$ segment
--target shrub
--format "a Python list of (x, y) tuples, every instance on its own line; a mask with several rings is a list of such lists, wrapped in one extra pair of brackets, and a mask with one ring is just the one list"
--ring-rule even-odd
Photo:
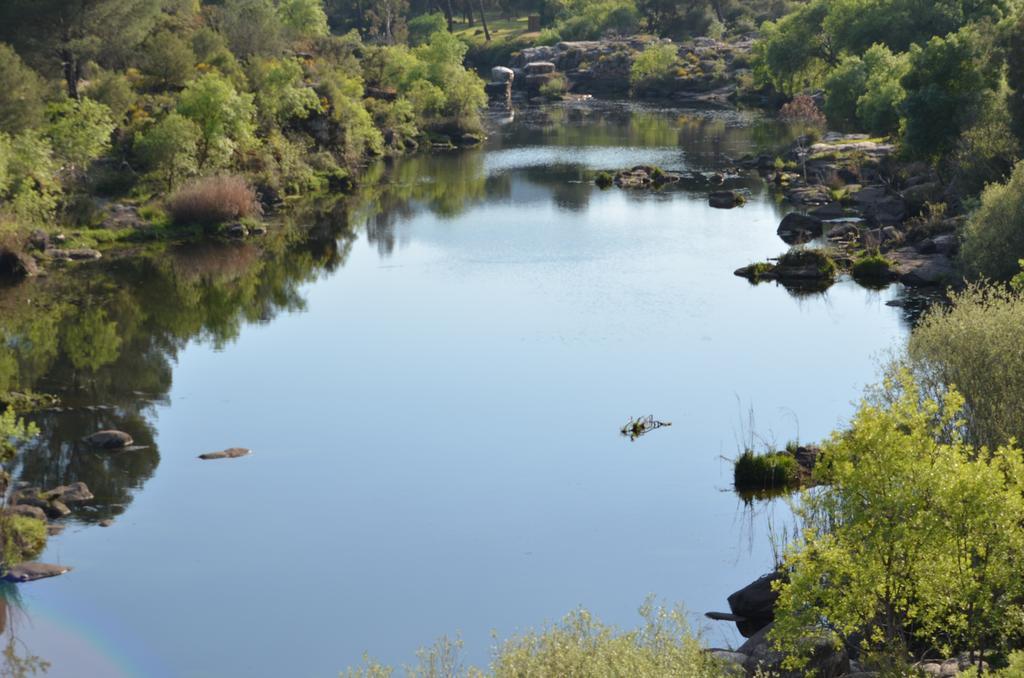
[(566, 78), (560, 74), (556, 74), (540, 86), (539, 90), (539, 94), (543, 97), (550, 100), (560, 100), (568, 90), (568, 84)]
[(191, 182), (173, 194), (168, 201), (167, 208), (174, 222), (181, 225), (196, 224), (206, 226), (211, 226), (233, 220), (261, 215), (261, 210), (254, 191), (242, 177), (228, 175), (202, 178)]
[(597, 174), (595, 178), (595, 183), (599, 188), (604, 189), (610, 188), (614, 182), (614, 177), (611, 172), (604, 171)]
[(435, 33), (447, 30), (447, 23), (443, 14), (439, 12), (420, 15), (409, 20), (407, 26), (409, 43), (414, 46), (428, 42), (431, 36)]
[(652, 44), (636, 57), (630, 69), (630, 82), (634, 90), (669, 82), (674, 78), (678, 59), (678, 50), (673, 44)]
[(778, 261), (780, 266), (796, 268), (809, 267), (813, 266), (818, 270), (823, 278), (831, 279), (835, 277), (837, 268), (834, 260), (827, 251), (819, 249), (803, 247), (794, 247), (781, 256)]
[(786, 122), (793, 124), (810, 125), (816, 127), (824, 127), (826, 123), (826, 117), (817, 106), (812, 97), (805, 95), (797, 95), (780, 109), (780, 118)]
[(954, 385), (965, 399), (966, 431), (971, 441), (992, 446), (1007, 442), (1011, 437), (1024, 440), (1024, 410), (1019, 406), (1024, 400), (1024, 356), (1020, 349), (1024, 342), (1024, 294), (997, 287), (973, 285), (952, 298), (950, 306), (936, 305), (922, 319), (911, 335), (908, 346), (909, 359), (916, 375), (934, 391), (941, 391), (945, 385)]
[[(656, 607), (648, 601), (639, 609), (644, 621), (641, 628), (624, 632), (604, 624), (582, 609), (570, 613), (560, 623), (536, 632), (529, 632), (505, 641), (499, 645), (489, 671), (484, 672), (475, 668), (463, 669), (458, 657), (462, 642), (443, 638), (432, 647), (417, 652), (418, 667), (406, 669), (409, 676), (423, 676), (515, 678), (530, 676), (631, 676), (639, 678), (653, 678), (665, 676), (685, 676), (689, 678), (716, 678), (728, 674), (726, 667), (704, 650), (698, 637), (692, 633), (683, 609)], [(344, 678), (383, 678), (394, 674), (391, 668), (368, 660), (365, 667), (342, 672)]]
[(1009, 279), (1016, 273), (1018, 260), (1024, 257), (1024, 161), (1019, 161), (1015, 167), (1007, 183), (989, 185), (982, 193), (980, 208), (971, 215), (964, 233), (962, 258), (969, 273), (977, 278), (982, 276), (1003, 280)]

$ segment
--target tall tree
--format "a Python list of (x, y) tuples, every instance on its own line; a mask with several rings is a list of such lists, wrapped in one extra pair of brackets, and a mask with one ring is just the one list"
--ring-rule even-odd
[(79, 99), (79, 82), (83, 76), (84, 65), (91, 59), (103, 64), (114, 60), (136, 47), (147, 37), (159, 16), (160, 0), (5, 0), (0, 6), (0, 40), (11, 42), (27, 60), (43, 71), (59, 66), (70, 98)]

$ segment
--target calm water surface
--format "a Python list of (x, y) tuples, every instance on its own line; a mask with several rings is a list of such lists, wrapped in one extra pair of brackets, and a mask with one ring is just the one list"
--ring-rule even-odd
[[(398, 666), (439, 635), (462, 633), (467, 663), (486, 664), (493, 639), (557, 619), (580, 604), (614, 625), (632, 626), (648, 593), (700, 613), (726, 608), (725, 595), (771, 567), (768, 526), (786, 523), (785, 508), (759, 506), (753, 514), (730, 492), (732, 457), (752, 407), (758, 433), (775, 441), (819, 439), (850, 415), (861, 388), (875, 376), (874, 358), (903, 338), (907, 328), (899, 310), (886, 305), (900, 290), (868, 291), (844, 280), (822, 295), (800, 296), (772, 284), (753, 287), (731, 271), (785, 250), (775, 232), (782, 210), (756, 179), (730, 179), (752, 197), (742, 210), (711, 210), (704, 189), (689, 185), (659, 194), (596, 190), (585, 172), (646, 162), (681, 170), (717, 170), (778, 132), (745, 114), (569, 105), (498, 120), (486, 149), (447, 156), (413, 158), (384, 169), (388, 181), (349, 215), (339, 208), (309, 217), (314, 238), (303, 243), (272, 239), (265, 254), (250, 245), (192, 246), (113, 261), (62, 287), (56, 278), (6, 293), (6, 346), (0, 370), (8, 385), (61, 392), (68, 410), (40, 415), (44, 436), (28, 448), (16, 476), (41, 485), (84, 479), (98, 495), (49, 546), (42, 560), (71, 564), (72, 574), (20, 587), (13, 622), (22, 650), (52, 662), (51, 675), (326, 676), (360, 662), (364, 652)], [(147, 449), (110, 457), (85, 450), (77, 439), (105, 425), (128, 429)], [(650, 414), (674, 424), (630, 443), (617, 430), (630, 416)], [(255, 449), (248, 459), (201, 463), (196, 454), (234, 445)], [(735, 642), (731, 626), (709, 627), (712, 644)]]

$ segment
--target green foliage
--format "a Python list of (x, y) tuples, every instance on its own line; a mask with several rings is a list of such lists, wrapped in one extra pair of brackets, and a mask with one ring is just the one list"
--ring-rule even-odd
[(10, 567), (35, 558), (44, 550), (47, 540), (47, 529), (44, 521), (29, 517), (17, 515), (0, 517), (0, 539), (4, 540), (0, 554), (3, 567)]
[(108, 107), (115, 122), (123, 121), (127, 112), (136, 100), (136, 94), (127, 77), (122, 74), (110, 71), (104, 71), (93, 78), (85, 92), (85, 96)]
[(829, 35), (824, 32), (823, 24), (829, 10), (828, 4), (822, 0), (814, 0), (776, 22), (768, 22), (762, 28), (762, 40), (757, 44), (755, 70), (759, 78), (786, 94), (793, 94), (819, 83), (827, 67), (835, 65), (839, 57)]
[(953, 297), (949, 307), (937, 305), (921, 320), (910, 338), (908, 350), (912, 366), (921, 381), (937, 392), (945, 385), (953, 385), (964, 397), (967, 435), (971, 441), (992, 446), (1008, 442), (1011, 438), (1024, 439), (1024, 413), (1019, 406), (1024, 393), (1024, 358), (1019, 349), (1024, 339), (1024, 298), (1021, 293), (994, 286), (972, 286)]
[(49, 109), (50, 123), (47, 130), (55, 155), (73, 173), (85, 168), (90, 162), (98, 158), (111, 148), (111, 136), (116, 128), (110, 109), (102, 103), (87, 98), (80, 101), (69, 101), (53, 105)]
[(15, 445), (39, 434), (37, 427), (33, 424), (27, 424), (23, 419), (18, 418), (13, 408), (7, 408), (0, 416), (0, 461), (7, 463), (15, 451)]
[(562, 74), (556, 74), (542, 84), (539, 90), (540, 96), (552, 101), (561, 100), (568, 90), (569, 86), (567, 79)]
[(555, 29), (563, 40), (585, 40), (602, 38), (606, 33), (625, 35), (637, 32), (640, 17), (635, 5), (631, 0), (575, 0), (570, 3), (566, 16), (556, 24)]
[(225, 0), (220, 13), (219, 28), (226, 38), (231, 51), (236, 56), (243, 59), (256, 54), (263, 55), (273, 55), (279, 53), (283, 46), (283, 25), (272, 0)]
[(177, 112), (197, 123), (202, 134), (200, 142), (198, 159), (200, 168), (227, 166), (236, 151), (245, 149), (254, 144), (254, 121), (255, 111), (252, 95), (237, 92), (232, 83), (220, 74), (209, 73), (189, 83), (178, 99)]
[(327, 17), (324, 11), (322, 0), (279, 0), (277, 12), (286, 37), (293, 41), (311, 39), (326, 36), (329, 32)]
[(635, 58), (630, 70), (630, 83), (634, 90), (670, 82), (675, 78), (678, 61), (678, 50), (674, 45), (657, 43), (649, 46)]
[(203, 132), (196, 123), (176, 112), (172, 112), (144, 131), (136, 134), (134, 145), (135, 151), (147, 169), (171, 191), (180, 180), (197, 172), (199, 168), (199, 147)]
[(177, 88), (181, 87), (195, 75), (196, 56), (189, 44), (176, 35), (168, 31), (162, 31), (149, 39), (143, 47), (142, 71), (151, 78), (153, 84), (162, 89)]
[(255, 100), (261, 122), (267, 127), (280, 126), (292, 119), (304, 119), (314, 112), (320, 112), (321, 108), (319, 98), (314, 90), (304, 82), (302, 66), (297, 59), (275, 59), (255, 59), (249, 69), (250, 81), (255, 92)]
[(9, 213), (26, 225), (44, 223), (53, 219), (62, 191), (57, 175), (59, 167), (50, 144), (38, 131), (30, 130), (13, 137), (0, 133), (0, 210)]
[(984, 276), (1000, 280), (1007, 280), (1017, 272), (1017, 263), (1024, 255), (1024, 160), (1017, 163), (1007, 183), (988, 185), (981, 196), (981, 205), (970, 217), (963, 236), (962, 259), (970, 274), (974, 276)]
[(747, 448), (734, 463), (734, 486), (737, 491), (748, 492), (794, 487), (800, 482), (800, 469), (795, 457), (786, 451), (770, 451), (759, 454)]
[(16, 52), (7, 45), (0, 43), (0, 132), (17, 133), (29, 128), (37, 126), (42, 123), (44, 106), (43, 101), (44, 87), (42, 79), (31, 69), (24, 64)]
[(908, 372), (902, 371), (887, 378), (879, 397), (862, 403), (848, 430), (835, 433), (822, 447), (823, 460), (814, 470), (821, 487), (804, 495), (796, 511), (806, 527), (802, 541), (789, 548), (784, 561), (790, 577), (781, 587), (772, 637), (787, 655), (786, 666), (800, 668), (809, 634), (872, 653), (880, 651), (898, 663), (909, 659), (908, 648), (914, 644), (937, 649), (944, 656), (961, 651), (1003, 648), (1013, 633), (1020, 631), (1022, 583), (1017, 573), (1024, 562), (1024, 467), (1021, 450), (1008, 446), (992, 450), (972, 447), (959, 439), (957, 418), (963, 399), (952, 389), (939, 401), (924, 397)]
[(447, 23), (443, 14), (438, 12), (425, 14), (415, 17), (408, 22), (408, 39), (410, 44), (415, 47), (428, 42), (433, 34), (447, 30)]
[(328, 102), (329, 117), (340, 129), (340, 142), (338, 150), (345, 164), (352, 167), (368, 154), (380, 154), (383, 150), (383, 134), (373, 125), (373, 120), (363, 103), (363, 85), (361, 80), (338, 71), (334, 71), (324, 74), (322, 81), (322, 87)]
[(597, 174), (595, 178), (595, 183), (599, 188), (604, 189), (610, 188), (613, 185), (614, 177), (610, 172), (604, 171)]
[(944, 37), (934, 37), (923, 46), (914, 45), (910, 51), (910, 68), (901, 81), (906, 95), (901, 107), (903, 115), (902, 134), (905, 149), (914, 157), (933, 158), (950, 151), (962, 131), (971, 120), (985, 92), (992, 84), (977, 64), (978, 55), (976, 42), (970, 32), (961, 32)]
[[(636, 630), (624, 631), (605, 625), (582, 608), (569, 614), (559, 623), (537, 632), (530, 632), (503, 641), (498, 647), (489, 672), (474, 668), (462, 669), (458, 656), (462, 642), (443, 638), (433, 646), (419, 651), (417, 666), (408, 668), (405, 674), (416, 677), (441, 676), (448, 678), (516, 678), (526, 676), (628, 676), (640, 678), (659, 678), (665, 676), (685, 676), (689, 678), (716, 678), (729, 675), (727, 669), (704, 650), (699, 639), (692, 633), (683, 609), (655, 607), (649, 599), (640, 609), (644, 624)], [(367, 659), (365, 667), (349, 669), (341, 674), (346, 678), (385, 678), (394, 674), (393, 669)]]
[(1008, 181), (1015, 164), (1022, 157), (1022, 143), (1013, 132), (1013, 121), (1009, 105), (1012, 100), (1012, 94), (1005, 85), (995, 95), (986, 97), (980, 104), (980, 111), (972, 124), (961, 135), (949, 160), (956, 174), (952, 182), (959, 190), (962, 195), (977, 196), (988, 184)]
[(895, 55), (885, 45), (875, 44), (866, 51), (863, 56), (866, 72), (863, 93), (858, 97), (856, 105), (857, 118), (866, 130), (879, 134), (895, 133), (899, 126), (899, 110), (906, 93), (901, 82), (909, 69), (909, 60), (906, 54)]
[(1008, 106), (1012, 119), (1012, 128), (1016, 135), (1019, 142), (1024, 144), (1024, 10), (1018, 10), (1018, 16), (1007, 33), (1006, 43), (1007, 83), (1010, 90), (1008, 97)]

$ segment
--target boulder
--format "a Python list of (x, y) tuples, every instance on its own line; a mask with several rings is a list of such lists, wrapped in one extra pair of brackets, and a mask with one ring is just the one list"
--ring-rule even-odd
[(44, 510), (49, 518), (57, 519), (65, 517), (71, 513), (70, 509), (65, 504), (59, 500), (54, 500), (50, 502), (48, 507)]
[(743, 666), (750, 675), (770, 675), (786, 678), (800, 676), (817, 676), (821, 678), (836, 678), (849, 673), (850, 663), (848, 655), (844, 650), (837, 650), (829, 638), (810, 634), (805, 640), (810, 650), (810, 660), (805, 670), (798, 673), (790, 673), (782, 669), (784, 655), (776, 649), (767, 637), (773, 625), (769, 624), (753, 635), (735, 651), (749, 657)]
[(554, 73), (556, 70), (555, 64), (549, 61), (535, 61), (526, 64), (524, 68), (527, 75), (541, 75)]
[(230, 448), (225, 450), (201, 454), (198, 458), (204, 460), (210, 460), (234, 458), (250, 455), (252, 451), (250, 449), (242, 448)]
[(787, 200), (794, 203), (808, 205), (824, 205), (833, 202), (831, 193), (827, 187), (820, 185), (815, 185), (811, 186), (802, 186), (789, 189), (786, 193)]
[(59, 565), (40, 563), (23, 563), (12, 567), (7, 570), (3, 577), (5, 581), (17, 583), (23, 583), (40, 579), (57, 576), (71, 571), (70, 567)]
[(712, 191), (709, 196), (709, 205), (715, 208), (728, 209), (743, 205), (745, 203), (745, 199), (742, 194), (732, 190)]
[(873, 185), (865, 187), (853, 194), (853, 199), (859, 210), (868, 218), (882, 225), (900, 224), (907, 216), (907, 205), (903, 198), (897, 195), (889, 194), (885, 186), (879, 185)]
[(851, 238), (857, 238), (859, 235), (859, 228), (856, 222), (852, 222), (846, 221), (833, 224), (824, 224), (828, 229), (826, 233), (826, 237), (831, 240), (839, 240)]
[(12, 249), (7, 249), (0, 247), (0, 278), (4, 278), (18, 280), (28, 277), (32, 277), (38, 274), (38, 267), (34, 258), (26, 253)]
[(894, 262), (894, 270), (898, 277), (899, 281), (908, 286), (936, 286), (952, 284), (957, 280), (957, 271), (951, 258), (944, 254), (922, 254), (910, 247), (905, 247), (889, 252), (887, 256)]
[(63, 485), (43, 493), (49, 500), (58, 500), (66, 504), (87, 502), (95, 498), (84, 482), (78, 481), (67, 485)]
[(131, 446), (134, 442), (132, 437), (128, 434), (117, 430), (102, 430), (91, 435), (85, 438), (85, 442), (96, 448), (111, 450), (122, 449)]
[(809, 211), (808, 215), (824, 221), (827, 220), (841, 219), (846, 215), (845, 210), (841, 204), (837, 202), (833, 202), (817, 207)]
[(33, 505), (25, 504), (17, 504), (10, 507), (5, 511), (10, 515), (15, 515), (37, 519), (45, 522), (47, 518), (46, 514), (42, 508)]
[(729, 666), (735, 667), (742, 669), (749, 659), (747, 655), (738, 652), (721, 649), (712, 649), (708, 651), (713, 658)]
[(822, 235), (823, 224), (822, 220), (815, 217), (797, 212), (792, 212), (784, 217), (777, 230), (778, 235), (788, 244), (794, 244), (807, 241)]
[(509, 68), (501, 66), (497, 66), (491, 69), (491, 82), (496, 83), (510, 83), (514, 80), (515, 74), (513, 70)]
[(748, 620), (763, 620), (762, 628), (774, 619), (774, 607), (778, 599), (778, 593), (772, 589), (773, 583), (782, 579), (781, 573), (773, 572), (763, 576), (728, 596), (727, 601), (733, 614), (740, 616)]

